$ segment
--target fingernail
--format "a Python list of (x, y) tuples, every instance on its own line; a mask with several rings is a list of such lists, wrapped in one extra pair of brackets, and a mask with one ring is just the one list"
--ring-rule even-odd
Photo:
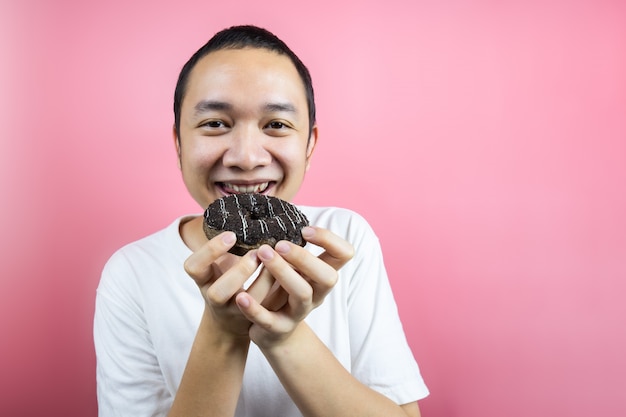
[(235, 233), (231, 232), (225, 232), (224, 234), (223, 232), (222, 239), (223, 243), (227, 245), (231, 245), (235, 243), (236, 241), (236, 237)]
[(288, 243), (284, 241), (279, 241), (275, 246), (275, 250), (279, 253), (284, 254), (288, 253), (290, 249), (290, 247)]
[(238, 296), (236, 300), (240, 306), (244, 308), (248, 308), (250, 305), (250, 301), (245, 295), (243, 296)]
[(257, 256), (257, 250), (252, 250), (248, 252), (248, 256), (249, 256), (251, 260), (256, 262), (258, 257)]
[(306, 239), (314, 236), (315, 232), (315, 229), (309, 226), (305, 227), (304, 227), (301, 232), (303, 237)]
[(264, 245), (258, 249), (257, 253), (259, 257), (263, 260), (268, 260), (272, 259), (274, 255), (273, 251), (270, 246)]

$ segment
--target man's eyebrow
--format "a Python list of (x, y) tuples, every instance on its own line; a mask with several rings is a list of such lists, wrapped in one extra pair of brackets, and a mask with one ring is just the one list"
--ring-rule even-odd
[(212, 111), (221, 111), (228, 110), (232, 109), (232, 105), (226, 102), (211, 100), (203, 100), (199, 102), (194, 106), (195, 113), (196, 115), (201, 114), (205, 112)]
[[(200, 100), (194, 107), (194, 112), (196, 116), (206, 112), (215, 111), (229, 111), (233, 109), (233, 105), (227, 102), (215, 100)], [(292, 103), (286, 102), (268, 102), (263, 105), (262, 108), (264, 112), (282, 112), (295, 113), (297, 112), (296, 108)]]
[(285, 112), (296, 113), (296, 109), (294, 105), (290, 103), (286, 102), (287, 103), (266, 103), (263, 107), (264, 110), (268, 112)]

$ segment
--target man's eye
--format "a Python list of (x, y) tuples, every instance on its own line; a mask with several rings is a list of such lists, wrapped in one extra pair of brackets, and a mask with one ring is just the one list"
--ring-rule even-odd
[(287, 126), (283, 123), (278, 121), (272, 121), (274, 122), (270, 122), (267, 126), (272, 129), (282, 129), (286, 127)]
[(212, 120), (204, 123), (202, 126), (210, 128), (219, 128), (226, 127), (225, 123), (223, 121), (217, 120)]

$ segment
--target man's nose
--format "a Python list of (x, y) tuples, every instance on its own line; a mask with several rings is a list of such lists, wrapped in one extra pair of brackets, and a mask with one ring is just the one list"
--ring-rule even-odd
[(265, 149), (265, 135), (257, 127), (251, 126), (242, 126), (235, 130), (232, 140), (223, 156), (223, 164), (228, 167), (237, 167), (243, 170), (252, 170), (260, 166), (270, 165), (272, 158), (271, 154)]

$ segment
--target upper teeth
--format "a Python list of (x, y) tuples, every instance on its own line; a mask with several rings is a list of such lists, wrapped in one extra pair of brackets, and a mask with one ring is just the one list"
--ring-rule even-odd
[(233, 190), (238, 193), (259, 193), (264, 191), (268, 186), (269, 182), (259, 183), (261, 184), (247, 185), (239, 185), (228, 183), (224, 183), (225, 187)]

